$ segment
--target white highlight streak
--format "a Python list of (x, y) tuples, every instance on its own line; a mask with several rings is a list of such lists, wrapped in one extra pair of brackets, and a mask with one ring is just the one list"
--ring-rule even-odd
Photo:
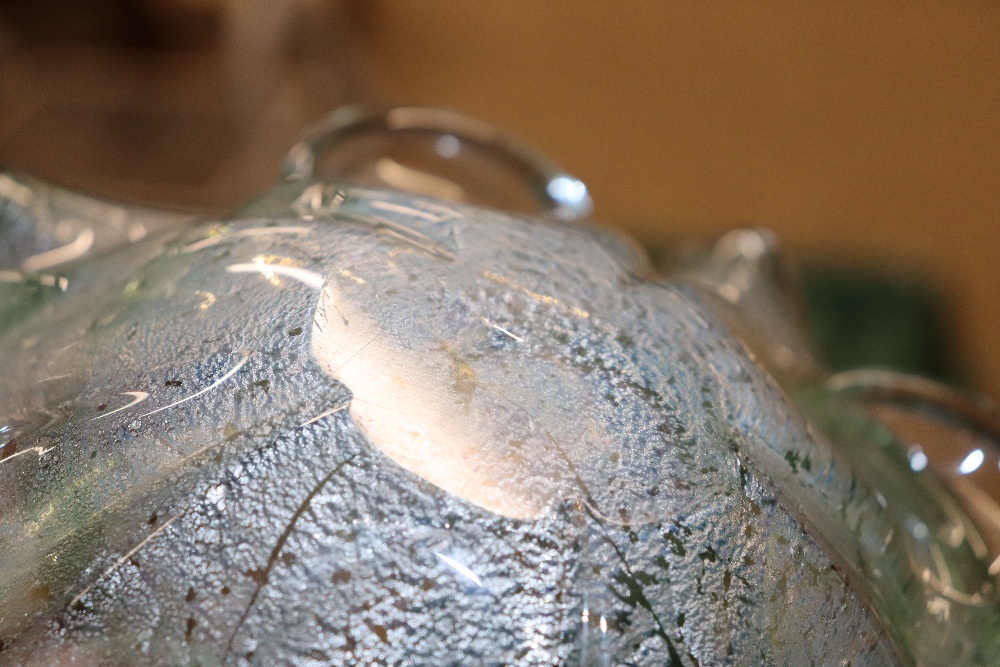
[(958, 472), (963, 475), (970, 474), (978, 469), (984, 461), (984, 452), (980, 449), (975, 449), (967, 455), (967, 456), (961, 463), (958, 468)]
[(94, 231), (89, 227), (82, 230), (75, 240), (65, 245), (25, 258), (22, 262), (21, 267), (23, 271), (31, 273), (73, 260), (85, 254), (92, 246), (95, 240)]
[(505, 334), (509, 337), (517, 342), (524, 342), (523, 338), (514, 334), (508, 330), (492, 322), (485, 318), (481, 318), (483, 323)]
[(451, 558), (437, 552), (432, 552), (441, 560), (450, 566), (460, 574), (473, 582), (481, 588), (485, 588), (484, 587), (478, 576), (467, 567)]
[(390, 185), (397, 188), (452, 201), (462, 201), (466, 198), (463, 189), (457, 184), (447, 179), (418, 170), (407, 167), (389, 158), (383, 157), (376, 162), (375, 169), (377, 176)]
[(307, 421), (302, 424), (302, 426), (306, 426), (314, 423), (319, 420), (323, 418), (339, 412), (345, 409), (349, 406), (349, 403), (345, 403), (325, 411)]
[(253, 352), (244, 353), (244, 358), (224, 375), (213, 383), (199, 391), (175, 402), (152, 411), (139, 416), (146, 417), (186, 402), (211, 390), (224, 382), (234, 375), (249, 359)]
[(25, 454), (33, 452), (37, 452), (40, 458), (41, 457), (53, 448), (45, 449), (44, 450), (39, 446), (35, 446), (15, 453), (3, 459), (0, 459), (0, 464), (6, 463), (6, 462)]
[(292, 226), (288, 227), (259, 227), (246, 229), (230, 234), (223, 233), (194, 242), (183, 248), (183, 253), (189, 253), (213, 246), (225, 239), (230, 239), (242, 237), (249, 237), (262, 236), (274, 234), (297, 234), (301, 235), (310, 233), (311, 229), (307, 227), (301, 227)]
[(91, 419), (91, 421), (106, 417), (131, 407), (147, 399), (149, 395), (148, 392), (140, 391), (134, 391), (132, 392), (125, 392), (120, 395), (125, 395), (132, 396), (134, 400), (126, 405), (106, 413), (97, 416)]
[(68, 372), (67, 374), (63, 374), (49, 377), (39, 380), (39, 384), (47, 382), (53, 381), (70, 377), (74, 374)]
[(112, 572), (133, 556), (151, 540), (166, 529), (171, 523), (182, 515), (179, 513), (173, 516), (151, 533), (132, 549), (120, 558), (103, 572), (96, 580), (87, 586), (69, 603), (69, 607), (73, 607), (78, 602), (102, 579)]
[(259, 273), (267, 277), (279, 275), (297, 280), (312, 288), (319, 289), (323, 287), (324, 279), (320, 274), (307, 269), (260, 262), (234, 264), (227, 267), (227, 272), (234, 273)]

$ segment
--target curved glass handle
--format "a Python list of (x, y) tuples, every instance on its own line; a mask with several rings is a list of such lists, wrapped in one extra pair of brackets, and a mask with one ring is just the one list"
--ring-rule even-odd
[(836, 392), (853, 394), (868, 401), (905, 403), (931, 409), (954, 420), (960, 421), (964, 426), (1000, 439), (1000, 414), (996, 413), (996, 408), (985, 401), (977, 401), (961, 394), (948, 385), (926, 378), (896, 371), (872, 368), (843, 371), (828, 378), (828, 386)]
[[(527, 188), (535, 205), (545, 213), (564, 221), (574, 221), (586, 218), (592, 210), (592, 201), (584, 184), (522, 141), (487, 124), (448, 110), (422, 107), (396, 107), (381, 109), (350, 106), (337, 109), (306, 133), (306, 137), (290, 150), (282, 169), (286, 180), (315, 181), (323, 159), (342, 157), (332, 174), (335, 179), (360, 180), (455, 200), (468, 201), (504, 208), (524, 208), (524, 204), (514, 205), (517, 185)], [(421, 152), (419, 169), (401, 163), (392, 153), (401, 146), (410, 149), (407, 158)], [(370, 142), (361, 152), (348, 146), (352, 141), (366, 139)]]
[(928, 379), (888, 370), (862, 369), (838, 373), (828, 379), (828, 387), (836, 393), (851, 396), (863, 404), (906, 446), (911, 469), (917, 472), (927, 469), (945, 484), (964, 508), (979, 530), (991, 563), (990, 575), (1000, 575), (1000, 417), (993, 406), (964, 396), (950, 387)]

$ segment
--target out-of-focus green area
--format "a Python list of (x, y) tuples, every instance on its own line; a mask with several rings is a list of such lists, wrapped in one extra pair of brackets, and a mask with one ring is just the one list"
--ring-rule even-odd
[(865, 367), (885, 368), (912, 373), (954, 384), (961, 384), (962, 377), (947, 344), (947, 317), (940, 297), (925, 283), (918, 280), (870, 274), (859, 275), (839, 269), (814, 267), (804, 270), (802, 281), (807, 322), (818, 354), (826, 367), (833, 372)]

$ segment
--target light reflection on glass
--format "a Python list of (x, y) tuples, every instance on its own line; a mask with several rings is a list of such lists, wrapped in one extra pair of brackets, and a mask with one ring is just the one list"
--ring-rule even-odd
[(923, 471), (926, 467), (928, 463), (928, 458), (921, 448), (918, 446), (914, 446), (908, 451), (911, 470), (918, 472)]
[(67, 244), (26, 258), (22, 261), (21, 268), (26, 272), (30, 273), (45, 269), (77, 259), (91, 249), (96, 237), (94, 231), (88, 227), (81, 231), (75, 240)]
[(451, 201), (464, 201), (466, 197), (463, 189), (453, 181), (418, 170), (407, 167), (389, 158), (380, 158), (375, 165), (375, 169), (377, 176), (390, 186), (398, 189), (427, 195)]
[(990, 576), (997, 576), (1000, 572), (1000, 555), (994, 560), (989, 567), (988, 572)]
[(484, 587), (478, 576), (467, 567), (455, 560), (437, 552), (431, 552), (445, 563), (453, 568), (458, 574), (471, 581), (481, 588), (485, 588)]
[(105, 413), (93, 418), (92, 421), (107, 417), (127, 409), (145, 400), (149, 397), (149, 393), (144, 391), (131, 391), (127, 392), (124, 392), (120, 395), (131, 396), (133, 400), (129, 403), (123, 406)]
[(552, 179), (547, 185), (546, 189), (549, 195), (560, 204), (576, 209), (588, 201), (588, 195), (586, 185), (578, 179), (566, 175), (562, 175)]
[(960, 464), (958, 468), (958, 472), (963, 475), (970, 474), (978, 469), (984, 461), (984, 452), (980, 449), (975, 449), (967, 455), (965, 459)]
[(0, 459), (0, 463), (6, 463), (21, 456), (31, 453), (37, 453), (40, 459), (42, 457), (55, 447), (44, 448), (37, 446), (19, 451)]
[(254, 262), (233, 264), (226, 267), (227, 272), (234, 273), (259, 273), (270, 281), (278, 275), (294, 279), (310, 287), (317, 289), (323, 287), (324, 277), (316, 272), (306, 269), (254, 260)]
[(459, 152), (461, 147), (459, 139), (453, 135), (445, 134), (438, 138), (435, 145), (435, 149), (439, 156), (448, 159), (454, 158)]
[[(208, 386), (196, 392), (181, 399), (164, 406), (143, 414), (139, 417), (146, 417), (176, 406), (191, 400), (213, 389), (221, 384), (238, 372), (249, 359), (252, 354), (250, 351), (243, 351), (243, 358), (220, 378)], [(141, 394), (145, 394), (145, 392), (127, 392), (132, 395)]]

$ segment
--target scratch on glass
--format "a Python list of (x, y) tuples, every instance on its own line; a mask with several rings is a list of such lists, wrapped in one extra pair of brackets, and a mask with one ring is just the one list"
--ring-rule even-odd
[(146, 417), (179, 405), (195, 398), (215, 388), (233, 376), (249, 359), (252, 355), (252, 352), (244, 352), (243, 358), (232, 368), (224, 375), (208, 386), (188, 396), (170, 404), (144, 414), (139, 417)]
[(75, 605), (93, 589), (99, 581), (107, 576), (131, 558), (153, 539), (162, 532), (178, 518), (182, 515), (180, 512), (171, 517), (151, 533), (138, 544), (105, 570), (95, 581), (88, 585), (73, 598), (69, 604), (70, 608)]

